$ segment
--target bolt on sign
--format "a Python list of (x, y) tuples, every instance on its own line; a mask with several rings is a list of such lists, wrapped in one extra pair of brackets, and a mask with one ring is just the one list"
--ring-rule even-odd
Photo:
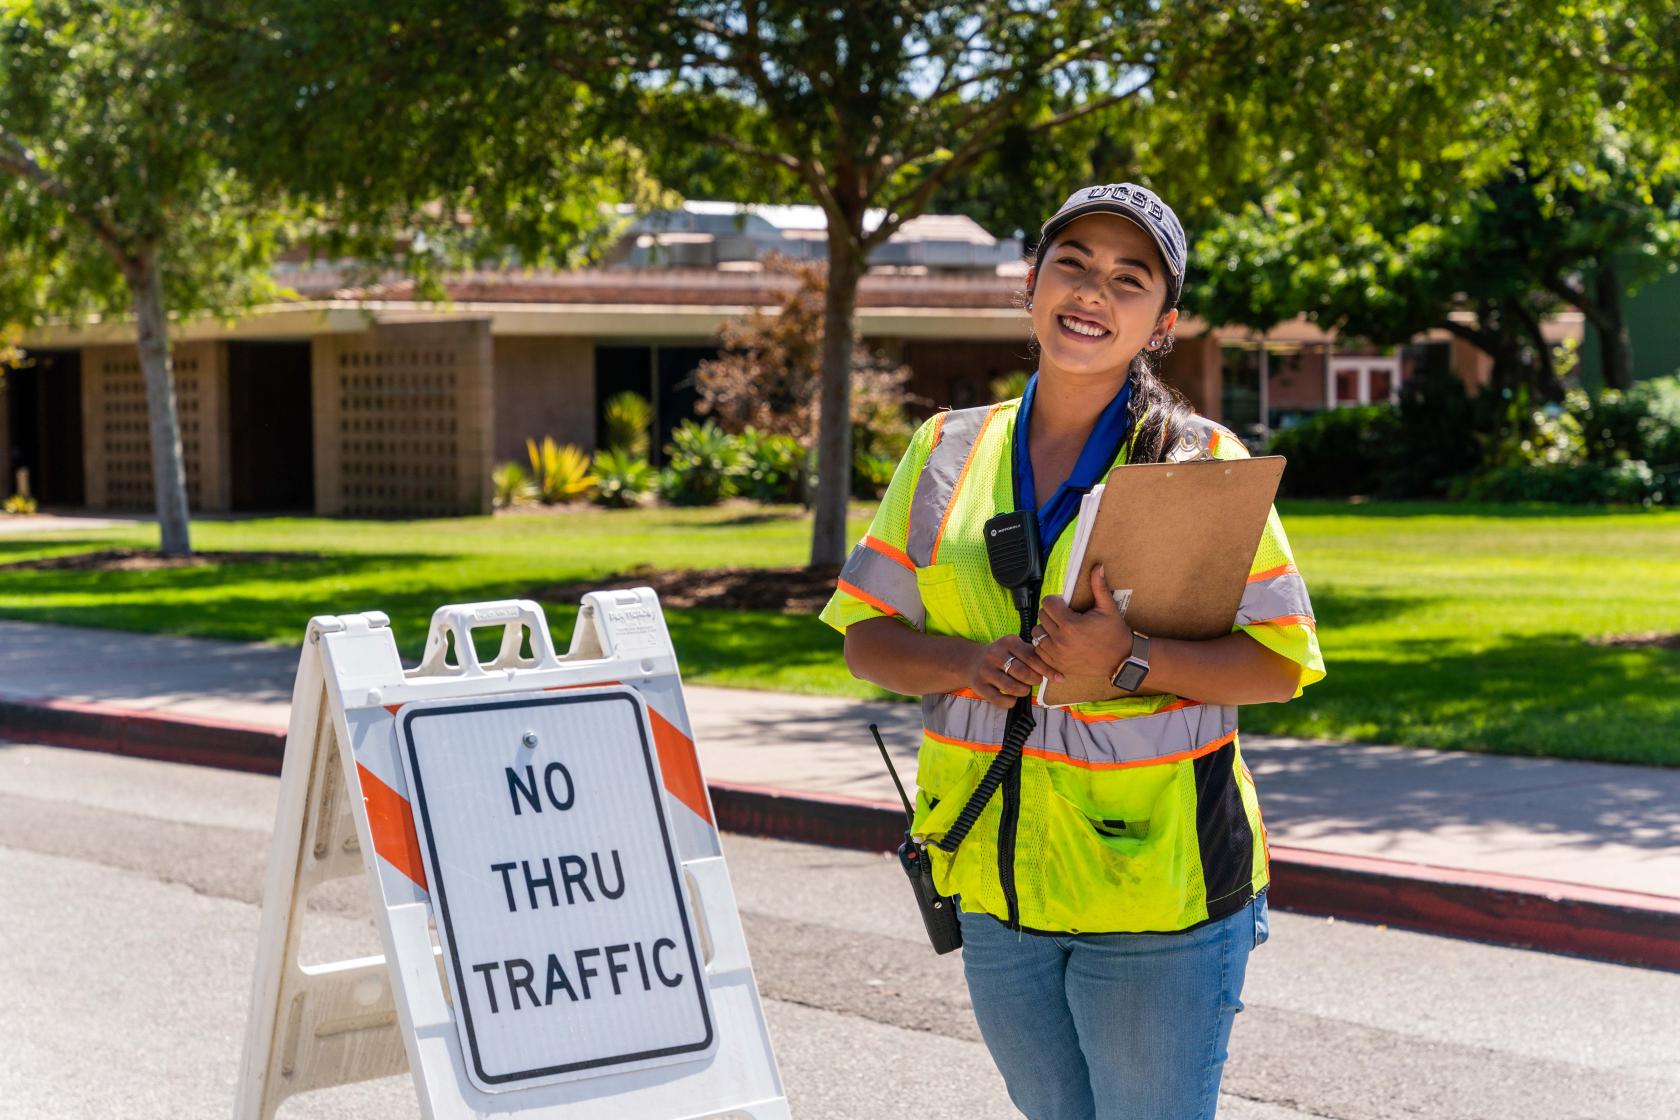
[[(614, 1115), (629, 1118), (785, 1118), (788, 1114), (681, 694), (674, 653), (652, 590), (585, 595), (569, 653), (556, 656), (539, 606), (527, 601), (451, 606), (437, 611), (420, 666), (403, 670), (384, 615), (320, 617), (311, 621), (294, 696), (236, 1117), (267, 1118), (291, 1094), (411, 1070), (423, 1114), (430, 1117)], [(308, 892), (322, 881), (352, 874), (368, 878), (385, 956), (304, 967), (297, 956)], [(481, 662), (471, 632), (501, 629), (500, 653)]]

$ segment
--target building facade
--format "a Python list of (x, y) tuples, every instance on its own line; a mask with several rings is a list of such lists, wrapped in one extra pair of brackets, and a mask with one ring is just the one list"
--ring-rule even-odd
[[(810, 207), (742, 208), (700, 203), (635, 223), (605, 267), (574, 272), (469, 274), (450, 281), (448, 305), (424, 304), (401, 282), (348, 295), (332, 269), (300, 269), (281, 277), (301, 298), (252, 312), (236, 322), (176, 323), (172, 335), (189, 505), (195, 512), (311, 512), (324, 515), (414, 517), (488, 513), (494, 464), (525, 459), (525, 440), (547, 436), (593, 451), (601, 437), (600, 403), (624, 389), (640, 393), (653, 404), (655, 458), (676, 424), (695, 414), (694, 368), (716, 353), (717, 330), (730, 317), (783, 304), (794, 282), (761, 264), (769, 251), (808, 260), (821, 249), (821, 214)], [(995, 241), (967, 219), (932, 215), (908, 224), (875, 258), (859, 289), (860, 337), (912, 368), (911, 390), (924, 410), (984, 403), (996, 378), (1035, 367), (1022, 305), (1024, 270), (1019, 242)], [(25, 470), (29, 490), (44, 506), (147, 511), (153, 507), (146, 396), (131, 323), (36, 330), (23, 339), (29, 362), (0, 381), (0, 457), (8, 493)], [(1186, 315), (1162, 373), (1199, 411), (1258, 443), (1268, 430), (1323, 408), (1389, 399), (1421, 363), (1443, 363), (1474, 383), (1479, 375), (1473, 352), (1445, 338), (1424, 338), (1397, 354), (1349, 352), (1309, 323), (1286, 323), (1265, 334), (1209, 328)]]

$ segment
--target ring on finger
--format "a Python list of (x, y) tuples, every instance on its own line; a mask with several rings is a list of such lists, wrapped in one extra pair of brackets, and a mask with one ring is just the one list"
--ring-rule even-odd
[(1049, 637), (1048, 632), (1040, 632), (1031, 639), (1031, 644), (1036, 648)]
[(1008, 676), (1011, 665), (1016, 661), (1016, 657), (1013, 655), (1009, 655), (1002, 666), (1002, 672)]

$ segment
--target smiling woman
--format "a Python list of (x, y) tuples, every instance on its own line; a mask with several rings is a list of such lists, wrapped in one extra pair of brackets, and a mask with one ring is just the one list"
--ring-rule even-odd
[[(1256, 794), (1236, 738), (1237, 705), (1285, 701), (1324, 675), (1310, 602), (1274, 510), (1229, 635), (1204, 642), (1155, 639), (1131, 631), (1099, 565), (1091, 580), (1096, 607), (1081, 613), (1042, 588), (1063, 586), (1080, 499), (1117, 464), (1247, 456), (1233, 434), (1198, 416), (1156, 376), (1177, 321), (1187, 242), (1175, 214), (1148, 189), (1122, 183), (1079, 190), (1045, 223), (1028, 277), (1026, 307), (1041, 361), (1019, 401), (937, 415), (917, 433), (867, 534), (846, 563), (823, 618), (845, 633), (845, 660), (857, 677), (923, 698), (924, 728), (913, 833), (925, 842), (939, 892), (959, 898), (965, 969), (979, 1026), (1017, 1107), (1029, 1117), (1211, 1118), (1249, 951), (1266, 936), (1267, 859)], [(990, 575), (985, 526), (1002, 513), (1036, 526), (1043, 579), (1016, 602)], [(1043, 709), (1028, 699), (1040, 677), (1108, 677), (1127, 695), (1115, 701)]]

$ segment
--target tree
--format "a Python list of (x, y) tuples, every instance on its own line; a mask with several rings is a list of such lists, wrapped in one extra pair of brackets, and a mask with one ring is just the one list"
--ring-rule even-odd
[(443, 298), (445, 276), (461, 268), (584, 264), (613, 243), (627, 221), (616, 208), (675, 204), (648, 175), (633, 122), (604, 116), (609, 106), (556, 62), (582, 49), (570, 13), (534, 0), (490, 0), (465, 6), (453, 0), (410, 0), (399, 7), (384, 0), (176, 0), (184, 14), (192, 54), (204, 75), (196, 99), (215, 113), (219, 140), (243, 178), (293, 199), (308, 212), (307, 248), (369, 280), (397, 267), (415, 279), (421, 295)]
[[(702, 363), (695, 372), (700, 412), (715, 415), (726, 432), (739, 433), (750, 427), (765, 432), (794, 436), (806, 449), (816, 445), (819, 424), (817, 404), (823, 371), (822, 327), (825, 304), (826, 270), (822, 264), (777, 257), (766, 262), (769, 272), (793, 277), (797, 286), (774, 314), (757, 309), (724, 323), (719, 332), (720, 356)], [(911, 370), (886, 359), (855, 340), (850, 363), (852, 437), (870, 440), (863, 452), (903, 454), (910, 428), (903, 409)]]
[(1675, 20), (1644, 0), (1592, 4), (1474, 0), (1445, 21), (1428, 5), (1376, 13), (1356, 3), (1333, 19), (1282, 8), (1237, 10), (1235, 26), (1271, 45), (1262, 53), (1272, 76), (1253, 86), (1246, 145), (1263, 144), (1276, 155), (1256, 162), (1245, 190), (1199, 244), (1196, 306), (1214, 319), (1263, 327), (1302, 311), (1325, 326), (1394, 343), (1430, 326), (1441, 326), (1492, 354), (1497, 386), (1527, 385), (1546, 398), (1560, 394), (1539, 320), (1561, 302), (1575, 305), (1600, 325), (1612, 377), (1630, 376), (1619, 303), (1627, 280), (1615, 267), (1629, 249), (1640, 280), (1673, 265), (1677, 213), (1674, 204), (1680, 149), (1652, 114), (1635, 105), (1635, 92), (1668, 87), (1669, 70), (1637, 64), (1639, 46), (1673, 38)]
[[(626, 120), (639, 120), (671, 143), (721, 147), (757, 164), (822, 208), (827, 218), (828, 283), (822, 330), (823, 372), (819, 402), (818, 479), (810, 563), (836, 564), (844, 557), (850, 460), (849, 395), (857, 288), (870, 253), (925, 209), (938, 191), (1008, 144), (1030, 141), (1139, 94), (1152, 79), (1167, 18), (1160, 4), (1052, 5), (1012, 2), (954, 4), (873, 0), (818, 9), (784, 0), (691, 0), (673, 5), (638, 2), (588, 7), (582, 53), (554, 62), (589, 83), (613, 82)], [(609, 59), (624, 72), (616, 78), (593, 60)]]
[(169, 344), (169, 315), (230, 309), (269, 296), (268, 268), (283, 228), (284, 212), (227, 170), (217, 158), (214, 132), (191, 96), (197, 78), (180, 51), (179, 25), (162, 4), (98, 0), (16, 0), (0, 9), (0, 254), (8, 257), (7, 279), (0, 282), (0, 319), (30, 325), (50, 318), (133, 313), (138, 321), (140, 361), (147, 389), (154, 488), (164, 554), (189, 552), (188, 513)]

